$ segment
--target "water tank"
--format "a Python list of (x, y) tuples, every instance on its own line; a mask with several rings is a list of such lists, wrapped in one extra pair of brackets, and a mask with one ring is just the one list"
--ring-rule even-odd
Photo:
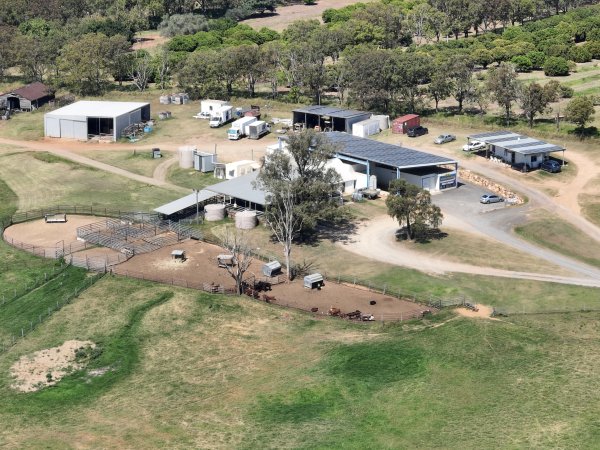
[(379, 127), (382, 131), (383, 130), (390, 128), (390, 119), (388, 115), (372, 115), (372, 119), (375, 119), (379, 121)]
[(375, 175), (371, 175), (369, 178), (369, 188), (372, 189), (377, 189), (377, 178)]
[(205, 213), (205, 221), (219, 221), (225, 218), (225, 204), (209, 204), (204, 207)]
[(250, 229), (254, 228), (257, 224), (257, 216), (256, 212), (252, 211), (242, 211), (235, 214), (235, 222), (236, 228), (241, 229)]
[(179, 159), (179, 164), (180, 168), (193, 168), (194, 162), (194, 153), (196, 148), (192, 146), (182, 146), (184, 147), (179, 147), (178, 151)]

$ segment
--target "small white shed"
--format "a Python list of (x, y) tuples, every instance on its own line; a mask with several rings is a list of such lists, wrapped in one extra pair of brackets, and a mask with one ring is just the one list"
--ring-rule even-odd
[(379, 119), (375, 119), (371, 118), (371, 119), (364, 120), (353, 124), (352, 127), (352, 135), (360, 137), (365, 137), (376, 134), (380, 132), (380, 123)]

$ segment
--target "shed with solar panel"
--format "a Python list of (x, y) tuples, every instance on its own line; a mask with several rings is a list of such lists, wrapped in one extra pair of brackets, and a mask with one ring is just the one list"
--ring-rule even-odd
[(562, 152), (562, 159), (558, 161), (564, 165), (564, 157), (565, 147), (560, 145), (550, 143), (506, 130), (491, 132), (473, 134), (468, 136), (469, 142), (474, 141), (482, 142), (488, 146), (486, 153), (489, 157), (498, 159), (514, 167), (525, 171), (539, 168), (542, 163), (547, 160), (552, 158), (551, 153)]

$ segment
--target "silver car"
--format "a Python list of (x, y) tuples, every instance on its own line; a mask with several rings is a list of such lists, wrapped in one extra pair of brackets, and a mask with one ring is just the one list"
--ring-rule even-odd
[(485, 204), (487, 204), (499, 202), (503, 202), (504, 198), (494, 194), (483, 194), (480, 199), (480, 203)]
[(435, 144), (442, 144), (456, 140), (456, 136), (449, 134), (441, 134), (443, 135), (439, 135), (434, 141)]

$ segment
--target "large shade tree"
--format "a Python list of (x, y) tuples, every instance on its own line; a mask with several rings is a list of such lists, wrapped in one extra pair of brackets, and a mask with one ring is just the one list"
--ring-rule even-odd
[(405, 180), (398, 179), (391, 181), (389, 189), (389, 195), (386, 200), (386, 205), (388, 209), (388, 214), (399, 222), (400, 226), (405, 228), (407, 237), (411, 240), (425, 236), (430, 229), (437, 228), (442, 223), (443, 215), (439, 207), (431, 202), (431, 196), (429, 191), (422, 189), (415, 185), (406, 182)]
[(275, 152), (266, 158), (257, 179), (256, 185), (267, 192), (267, 202), (265, 214), (265, 220), (277, 240), (283, 247), (288, 278), (292, 278), (290, 259), (293, 241), (314, 230), (319, 220), (333, 220), (337, 215), (337, 202), (333, 201), (331, 195), (340, 183), (340, 177), (334, 169), (325, 166), (335, 149), (325, 136), (310, 130), (306, 131), (290, 136), (286, 148)]

